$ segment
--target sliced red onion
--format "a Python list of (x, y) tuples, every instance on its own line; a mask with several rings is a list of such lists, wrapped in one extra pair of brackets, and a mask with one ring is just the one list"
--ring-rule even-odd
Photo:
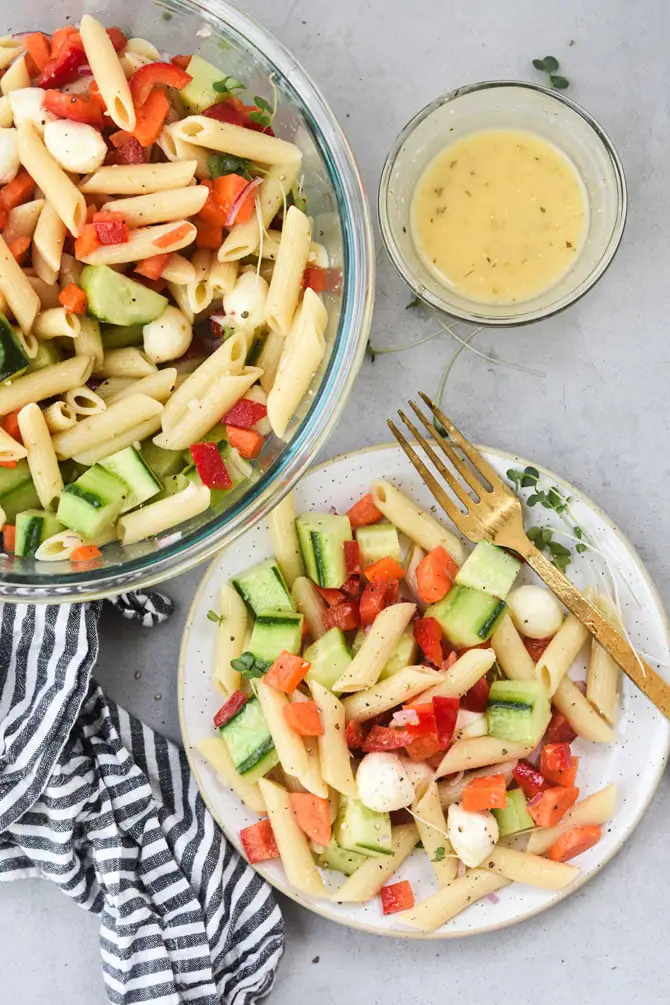
[(249, 194), (257, 189), (262, 183), (261, 177), (255, 177), (239, 194), (233, 204), (226, 220), (226, 228), (233, 225), (240, 209), (245, 200)]
[(459, 785), (463, 780), (466, 773), (462, 770), (451, 777), (448, 784), (455, 785)]
[(466, 872), (466, 868), (463, 862), (459, 860), (457, 868), (457, 878), (464, 876)]
[(579, 681), (574, 681), (574, 683), (577, 688), (582, 694), (586, 694), (587, 684), (586, 686), (586, 681), (581, 680)]
[(88, 64), (82, 64), (78, 69), (78, 75), (84, 77), (93, 76), (93, 72)]
[(490, 893), (486, 894), (486, 899), (488, 899), (491, 903), (496, 904), (499, 902), (499, 897), (494, 893)]
[(542, 800), (543, 796), (543, 792), (539, 792), (533, 796), (529, 801), (528, 799), (526, 806), (528, 807), (532, 807), (538, 804)]
[(419, 725), (419, 716), (415, 709), (402, 709), (395, 712), (394, 713), (390, 722), (390, 726), (395, 727), (403, 727), (407, 725)]

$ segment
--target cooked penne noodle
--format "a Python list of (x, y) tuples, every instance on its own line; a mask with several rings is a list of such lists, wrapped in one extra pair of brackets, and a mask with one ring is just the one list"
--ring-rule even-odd
[(285, 346), (285, 340), (277, 333), (273, 332), (269, 332), (265, 338), (261, 352), (258, 358), (258, 365), (262, 369), (263, 373), (260, 379), (261, 386), (268, 396), (271, 391), (275, 381), (277, 371)]
[(286, 336), (291, 326), (302, 290), (302, 281), (311, 243), (311, 220), (295, 206), (290, 206), (286, 215), (281, 233), (280, 245), (265, 306), (265, 321), (271, 330)]
[(560, 890), (570, 885), (576, 879), (580, 872), (579, 868), (565, 863), (552, 861), (543, 857), (503, 846), (497, 845), (487, 856), (480, 868), (489, 870), (511, 881), (549, 890)]
[(156, 366), (150, 361), (142, 351), (134, 347), (126, 347), (124, 348), (108, 350), (104, 352), (102, 365), (95, 371), (96, 375), (107, 377), (126, 377), (138, 379), (155, 374), (157, 370)]
[[(260, 384), (255, 384), (245, 394), (246, 398), (257, 402), (267, 406), (267, 395)], [(265, 417), (255, 424), (252, 428), (258, 432), (263, 436), (268, 436), (271, 432), (271, 427), (268, 419)]]
[(36, 402), (62, 394), (73, 387), (79, 386), (87, 381), (91, 374), (93, 358), (81, 356), (58, 363), (14, 379), (10, 383), (0, 384), (0, 416), (19, 409), (32, 402)]
[(261, 778), (258, 783), (265, 804), (276, 842), (288, 880), (297, 889), (310, 896), (327, 897), (327, 891), (317, 871), (307, 838), (296, 822), (291, 805), (290, 795), (286, 789), (266, 778)]
[[(101, 395), (108, 404), (127, 397), (132, 394), (139, 393), (150, 397), (162, 403), (168, 399), (176, 383), (177, 373), (176, 368), (164, 368), (137, 380), (130, 379), (126, 382), (124, 378), (111, 378), (111, 380), (123, 380), (123, 386), (113, 385), (110, 393)], [(100, 395), (102, 384), (97, 390)]]
[(232, 291), (238, 278), (239, 270), (239, 261), (229, 261), (221, 262), (214, 256), (211, 261), (208, 279), (215, 293), (222, 296), (227, 294)]
[(362, 645), (345, 671), (333, 685), (333, 691), (350, 693), (371, 688), (377, 682), (384, 667), (392, 655), (406, 628), (416, 612), (416, 606), (411, 603), (398, 603), (390, 606), (380, 612), (367, 632)]
[(3, 95), (7, 95), (16, 90), (30, 87), (31, 83), (30, 76), (26, 64), (26, 55), (22, 55), (8, 66), (0, 81), (0, 89)]
[(488, 672), (496, 661), (494, 649), (476, 650), (466, 651), (444, 674), (444, 681), (436, 685), (426, 692), (422, 700), (431, 701), (433, 697), (437, 696), (454, 698), (462, 696)]
[(112, 377), (104, 380), (97, 386), (96, 391), (107, 403), (122, 390), (127, 389), (140, 382), (128, 377)]
[(120, 430), (106, 441), (97, 443), (90, 447), (85, 448), (75, 455), (73, 459), (78, 463), (84, 465), (91, 465), (113, 453), (132, 445), (136, 446), (142, 441), (156, 433), (160, 427), (161, 416), (160, 412), (147, 419), (140, 421), (128, 428)]
[(195, 162), (195, 177), (202, 179), (210, 179), (209, 161), (210, 153), (205, 148), (197, 146), (184, 140), (180, 137), (175, 137), (171, 125), (166, 125), (161, 132), (157, 140), (157, 144), (169, 160), (173, 162), (181, 162), (186, 160)]
[(163, 190), (155, 193), (110, 201), (101, 206), (102, 210), (122, 213), (130, 227), (143, 227), (148, 225), (180, 220), (198, 214), (202, 208), (208, 196), (208, 189), (204, 186), (189, 186), (171, 190)]
[(171, 254), (163, 270), (162, 277), (168, 282), (180, 286), (192, 281), (195, 275), (195, 271), (191, 262), (183, 256), (175, 252)]
[(526, 648), (520, 635), (515, 626), (509, 613), (505, 612), (492, 633), (490, 641), (500, 667), (508, 679), (525, 681), (535, 679), (535, 665)]
[[(39, 298), (42, 311), (60, 307), (60, 302), (58, 298), (60, 292), (60, 288), (56, 283), (56, 281), (48, 283), (35, 274), (27, 276), (30, 285), (37, 294)], [(48, 273), (51, 274), (51, 269)], [(25, 338), (30, 337), (26, 335)]]
[(303, 399), (325, 353), (325, 344), (324, 334), (327, 323), (327, 312), (320, 297), (310, 289), (306, 289), (301, 307), (285, 340), (272, 387), (268, 392), (268, 417), (276, 436), (283, 437), (290, 421)]
[(85, 417), (95, 415), (105, 411), (107, 407), (106, 402), (95, 392), (86, 386), (83, 386), (67, 391), (64, 396), (66, 402), (70, 407), (76, 416)]
[(194, 268), (194, 279), (186, 285), (185, 290), (187, 302), (191, 311), (194, 315), (206, 309), (211, 303), (214, 297), (214, 290), (209, 280), (209, 275), (212, 257), (212, 253), (206, 249), (198, 249), (192, 256), (192, 264)]
[(211, 495), (209, 488), (192, 484), (185, 489), (171, 496), (148, 504), (137, 510), (131, 511), (120, 518), (117, 525), (118, 535), (123, 545), (135, 543), (162, 532), (197, 516), (210, 507)]
[(45, 203), (45, 199), (35, 199), (13, 208), (8, 215), (8, 220), (3, 232), (3, 238), (8, 245), (18, 238), (24, 237), (32, 238)]
[(46, 423), (51, 434), (64, 431), (73, 427), (76, 422), (76, 415), (71, 406), (61, 400), (57, 400), (48, 406), (43, 412)]
[(79, 284), (80, 279), (83, 269), (83, 265), (72, 256), (63, 252), (61, 259), (61, 264), (59, 276), (60, 285), (64, 287), (70, 283)]
[(458, 861), (447, 835), (447, 827), (436, 782), (432, 780), (423, 795), (412, 804), (412, 812), (420, 838), (440, 887), (446, 886), (456, 878), (458, 870)]
[(375, 897), (390, 878), (410, 855), (419, 839), (417, 828), (412, 822), (392, 827), (392, 855), (387, 855), (370, 857), (358, 867), (354, 873), (345, 880), (343, 884), (332, 893), (332, 899), (342, 903), (361, 903)]
[[(53, 440), (55, 450), (60, 459), (71, 458), (101, 444), (105, 445), (116, 435), (143, 421), (161, 415), (162, 405), (146, 395), (136, 394), (108, 406), (104, 412), (84, 418), (71, 429), (56, 435)], [(111, 448), (106, 453), (115, 452)]]
[(454, 743), (444, 756), (435, 772), (435, 778), (489, 765), (496, 765), (506, 761), (522, 759), (530, 754), (533, 748), (517, 742), (501, 740), (492, 736), (485, 736), (460, 740)]
[[(559, 630), (551, 641), (535, 666), (535, 676), (547, 687), (550, 697), (554, 694), (561, 680), (566, 674), (589, 636), (588, 630), (576, 616), (568, 614)], [(585, 599), (594, 600), (594, 591), (588, 587), (584, 592)]]
[(601, 825), (609, 821), (614, 814), (617, 797), (617, 787), (614, 783), (574, 804), (565, 814), (559, 824), (551, 828), (536, 828), (530, 832), (527, 848), (528, 852), (540, 855), (546, 853), (559, 837), (572, 828), (580, 826)]
[(295, 524), (296, 514), (292, 495), (290, 492), (271, 512), (268, 519), (269, 528), (272, 542), (273, 552), (289, 589), (293, 588), (295, 581), (300, 577), (304, 577), (305, 571)]
[(5, 241), (0, 234), (0, 290), (23, 333), (27, 335), (32, 329), (34, 320), (41, 306), (40, 298), (33, 288), (28, 278), (9, 250)]
[(74, 344), (75, 355), (88, 355), (93, 357), (94, 361), (94, 369), (97, 370), (104, 364), (104, 347), (102, 341), (100, 327), (99, 323), (93, 318), (83, 316), (79, 318), (80, 324), (80, 330)]
[[(264, 234), (262, 249), (262, 260), (276, 261), (279, 250), (281, 235), (281, 231), (271, 230)], [(326, 250), (322, 245), (312, 241), (308, 253), (307, 260), (307, 264), (327, 268), (329, 264), (328, 254)]]
[(321, 638), (327, 631), (323, 623), (323, 615), (327, 609), (327, 605), (319, 594), (311, 580), (304, 576), (299, 576), (294, 582), (291, 590), (293, 603), (297, 610), (304, 615), (305, 621), (309, 630), (309, 634), (313, 640)]
[(246, 340), (243, 335), (233, 336), (225, 342), (190, 373), (187, 380), (176, 390), (167, 404), (163, 418), (165, 429), (171, 428), (179, 421), (190, 406), (191, 402), (201, 396), (212, 384), (215, 379), (228, 374), (238, 375), (242, 372), (246, 355)]
[[(31, 248), (31, 260), (32, 266), (35, 276), (29, 277), (33, 286), (40, 296), (41, 303), (43, 308), (51, 307), (59, 305), (58, 296), (60, 292), (60, 288), (56, 285), (58, 280), (58, 271), (49, 266), (43, 257), (39, 249), (33, 241)], [(50, 290), (48, 302), (39, 292), (35, 284), (36, 282), (40, 282), (42, 289), (46, 289)]]
[[(620, 699), (621, 681), (621, 672), (617, 662), (592, 638), (590, 659), (588, 668), (586, 698), (611, 726), (615, 723)], [(598, 607), (603, 615), (616, 631), (623, 635), (624, 631), (617, 609), (606, 594), (600, 594), (598, 598)]]
[(178, 307), (190, 323), (193, 324), (195, 319), (194, 313), (191, 307), (187, 291), (186, 285), (182, 285), (169, 282), (168, 288)]
[(314, 778), (313, 766), (309, 762), (302, 737), (293, 731), (289, 726), (284, 715), (284, 709), (290, 704), (287, 695), (259, 680), (256, 686), (256, 691), (283, 770), (298, 779), (304, 787), (315, 795), (326, 798), (328, 794), (327, 786), (320, 774)]
[[(10, 101), (7, 95), (3, 94), (0, 98), (0, 128), (11, 128), (13, 124), (13, 118)], [(0, 69), (3, 69), (2, 62), (2, 54), (0, 51)], [(6, 50), (1, 51), (6, 52)]]
[(407, 703), (434, 684), (441, 677), (438, 673), (423, 666), (412, 666), (404, 669), (390, 677), (380, 681), (372, 687), (347, 697), (343, 702), (347, 721), (352, 720), (365, 721), (391, 709), (397, 705)]
[(262, 814), (266, 813), (266, 806), (258, 784), (247, 781), (236, 770), (225, 743), (219, 736), (211, 736), (199, 740), (196, 744), (196, 748), (200, 754), (215, 772), (219, 781), (234, 792), (248, 808), (257, 813)]
[(173, 163), (164, 163), (104, 166), (83, 180), (79, 186), (80, 192), (87, 194), (138, 196), (187, 186), (193, 178), (196, 165), (196, 161), (181, 161)]
[(267, 228), (281, 207), (285, 205), (287, 197), (298, 176), (300, 169), (300, 161), (271, 166), (258, 190), (256, 203), (257, 209), (256, 215), (247, 222), (233, 226), (219, 249), (218, 256), (220, 261), (238, 260), (255, 253), (260, 247), (262, 256), (262, 227)]
[(38, 405), (32, 402), (23, 407), (18, 414), (18, 423), (22, 439), (27, 452), (28, 464), (35, 488), (41, 504), (45, 510), (50, 510), (59, 499), (64, 485), (50, 434), (44, 417)]
[[(258, 379), (260, 372), (256, 367), (247, 367), (240, 375), (225, 374), (215, 379), (209, 388), (191, 402), (182, 412), (175, 424), (170, 421), (169, 428), (165, 428), (166, 422), (163, 416), (163, 432), (154, 438), (154, 443), (164, 449), (183, 450), (200, 440), (216, 423), (244, 394), (247, 389)], [(179, 390), (187, 387), (187, 380)]]
[(322, 775), (325, 782), (338, 792), (356, 798), (357, 789), (351, 766), (351, 758), (345, 735), (345, 712), (342, 702), (330, 691), (317, 682), (313, 680), (310, 685), (312, 696), (318, 706), (325, 734), (317, 738)]
[[(492, 775), (489, 767), (463, 772), (460, 777), (454, 781), (446, 781), (438, 783), (438, 791), (442, 808), (446, 809), (454, 803), (460, 802), (464, 790), (471, 780)], [(496, 769), (495, 773), (503, 776), (507, 787), (511, 784), (513, 777), (513, 771), (517, 764), (517, 760), (511, 760), (500, 764)]]
[(33, 236), (34, 247), (38, 250), (40, 256), (49, 269), (58, 274), (61, 266), (63, 246), (67, 231), (66, 225), (61, 219), (52, 203), (46, 200), (37, 222)]
[(588, 701), (586, 697), (571, 679), (565, 675), (561, 681), (552, 699), (553, 706), (561, 713), (579, 736), (592, 742), (605, 743), (614, 743), (615, 735), (611, 727), (598, 713)]
[(4, 70), (25, 51), (25, 44), (21, 39), (10, 36), (4, 36), (0, 44), (0, 70)]
[(464, 875), (413, 907), (408, 911), (398, 913), (395, 918), (400, 922), (426, 932), (434, 931), (479, 899), (495, 892), (508, 885), (510, 881), (495, 873), (480, 869), (467, 870)]
[(5, 429), (0, 426), (0, 463), (5, 464), (11, 463), (26, 457), (27, 453), (25, 445), (23, 445), (8, 434)]
[[(131, 230), (128, 241), (121, 244), (102, 245), (80, 260), (90, 265), (109, 265), (133, 262), (152, 257), (159, 253), (168, 253), (181, 250), (194, 242), (197, 230), (193, 224), (185, 220), (181, 220), (168, 223)], [(171, 234), (175, 234), (174, 239), (167, 241)], [(160, 240), (161, 245), (155, 244)]]
[(232, 668), (231, 661), (242, 655), (248, 627), (247, 609), (240, 596), (234, 588), (225, 583), (219, 588), (219, 613), (223, 620), (219, 624), (217, 629), (212, 680), (225, 694), (230, 695), (239, 689), (241, 677), (239, 671)]
[(141, 37), (134, 37), (127, 40), (124, 52), (136, 53), (146, 57), (150, 61), (159, 61), (161, 58), (161, 53), (150, 41)]
[(268, 165), (300, 164), (302, 157), (299, 147), (282, 139), (200, 115), (192, 115), (172, 124), (171, 131), (174, 137), (182, 139), (191, 144)]
[(40, 544), (35, 554), (35, 560), (43, 562), (55, 562), (68, 560), (75, 550), (87, 543), (80, 535), (70, 530), (66, 529), (48, 537)]
[(77, 237), (81, 234), (86, 218), (87, 207), (84, 197), (50, 153), (31, 122), (26, 120), (17, 127), (18, 147), (21, 162), (52, 205), (62, 221), (73, 236)]
[(460, 539), (445, 528), (428, 513), (421, 508), (387, 480), (379, 479), (372, 482), (371, 490), (376, 506), (396, 527), (427, 552), (441, 545), (457, 564), (461, 565), (465, 557), (464, 549)]
[(36, 316), (33, 327), (33, 333), (41, 339), (67, 338), (76, 339), (82, 330), (79, 316), (67, 310), (63, 307), (57, 307), (43, 311)]
[(132, 132), (136, 125), (136, 115), (128, 83), (111, 40), (104, 26), (86, 13), (81, 19), (79, 30), (87, 61), (91, 68), (94, 78), (106, 107), (107, 112), (119, 129)]

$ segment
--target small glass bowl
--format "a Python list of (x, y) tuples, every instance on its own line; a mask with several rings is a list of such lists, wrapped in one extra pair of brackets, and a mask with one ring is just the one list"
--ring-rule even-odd
[[(575, 102), (558, 93), (533, 83), (518, 81), (488, 81), (468, 85), (449, 92), (422, 109), (400, 132), (387, 158), (380, 181), (378, 207), (382, 235), (393, 264), (418, 298), (435, 308), (461, 320), (481, 325), (502, 327), (529, 323), (554, 315), (582, 297), (606, 271), (621, 241), (627, 213), (627, 191), (623, 168), (612, 142), (597, 121)], [(411, 234), (410, 213), (415, 188), (426, 167), (444, 147), (480, 130), (508, 128), (529, 131), (554, 144), (571, 160), (582, 179), (588, 199), (588, 230), (584, 245), (571, 269), (554, 285), (534, 298), (511, 304), (485, 304), (465, 298), (443, 284), (430, 272), (419, 256)]]

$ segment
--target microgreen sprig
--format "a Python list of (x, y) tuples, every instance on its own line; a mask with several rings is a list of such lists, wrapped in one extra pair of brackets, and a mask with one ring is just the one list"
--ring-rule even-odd
[(225, 76), (222, 80), (214, 82), (212, 86), (214, 91), (219, 94), (226, 95), (232, 94), (237, 90), (242, 90), (246, 87), (241, 81), (231, 76)]
[(444, 860), (446, 856), (446, 851), (445, 847), (441, 846), (435, 849), (435, 853), (432, 861), (438, 863)]
[[(558, 514), (570, 527), (568, 520), (571, 498), (563, 496), (555, 485), (543, 490), (540, 484), (540, 473), (535, 467), (528, 465), (523, 470), (509, 469), (506, 473), (516, 492), (520, 493), (522, 489), (532, 489), (526, 500), (526, 504), (531, 508), (539, 505)], [(552, 563), (564, 573), (572, 559), (570, 548), (554, 540), (554, 529), (535, 526), (528, 529), (527, 535), (540, 551), (547, 551), (551, 556)], [(571, 527), (576, 540), (575, 551), (580, 554), (586, 551), (588, 546), (584, 538), (584, 531), (578, 526)]]
[(569, 83), (568, 79), (561, 75), (555, 74), (560, 65), (558, 60), (553, 56), (547, 56), (542, 59), (533, 59), (532, 64), (535, 69), (546, 74), (548, 79), (549, 86), (553, 89), (564, 90), (569, 87)]
[(248, 180), (252, 180), (252, 162), (247, 159), (238, 157), (228, 154), (213, 154), (208, 157), (207, 164), (211, 179), (214, 180), (222, 175), (237, 174)]
[(266, 99), (261, 96), (256, 95), (253, 98), (257, 111), (249, 112), (248, 119), (260, 125), (264, 128), (270, 128), (277, 111), (278, 95), (274, 82), (270, 80), (273, 91), (273, 100), (272, 104)]
[(226, 618), (212, 609), (207, 610), (207, 619), (219, 625), (223, 623)]
[(239, 658), (231, 660), (231, 667), (239, 672), (246, 679), (250, 679), (263, 677), (273, 663), (257, 657), (252, 653), (246, 650)]

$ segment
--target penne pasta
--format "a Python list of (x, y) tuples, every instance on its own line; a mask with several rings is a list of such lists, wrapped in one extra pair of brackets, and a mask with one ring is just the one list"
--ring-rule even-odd
[(268, 227), (281, 207), (285, 205), (287, 197), (298, 176), (300, 169), (300, 161), (294, 161), (290, 163), (271, 166), (258, 191), (256, 203), (257, 208), (256, 215), (247, 222), (234, 225), (224, 240), (218, 253), (219, 261), (238, 260), (259, 251), (262, 256), (263, 229)]
[(316, 868), (306, 836), (296, 822), (291, 805), (290, 795), (286, 789), (266, 778), (261, 778), (258, 783), (267, 811), (274, 836), (288, 880), (297, 889), (310, 896), (327, 897), (327, 891)]
[(527, 848), (528, 852), (540, 855), (546, 853), (558, 838), (573, 827), (606, 824), (614, 814), (617, 797), (617, 787), (614, 783), (574, 804), (565, 814), (559, 824), (551, 828), (536, 828), (530, 832)]
[(325, 782), (338, 792), (356, 798), (357, 789), (351, 766), (351, 758), (345, 735), (345, 712), (342, 702), (330, 691), (317, 682), (313, 680), (310, 684), (312, 696), (318, 706), (325, 734), (317, 738), (322, 775)]
[(553, 706), (561, 713), (579, 736), (592, 742), (605, 743), (614, 743), (615, 735), (611, 727), (598, 713), (588, 701), (586, 697), (569, 677), (565, 676), (561, 681), (552, 699)]
[(64, 484), (46, 421), (38, 405), (32, 402), (23, 407), (18, 414), (18, 423), (22, 439), (27, 452), (28, 464), (35, 488), (41, 504), (46, 511), (54, 508), (63, 490)]
[(239, 262), (235, 261), (225, 262), (220, 262), (216, 257), (211, 261), (208, 279), (210, 284), (216, 295), (224, 296), (232, 291), (236, 283), (239, 273)]
[(121, 429), (106, 441), (96, 443), (90, 447), (83, 449), (72, 458), (79, 464), (91, 465), (104, 458), (129, 446), (136, 445), (156, 432), (160, 427), (161, 416), (159, 412), (147, 419), (137, 422), (132, 426)]
[(419, 838), (416, 826), (412, 823), (398, 825), (392, 828), (392, 854), (388, 855), (371, 857), (361, 864), (352, 875), (348, 877), (340, 887), (332, 893), (332, 899), (340, 903), (360, 903), (375, 897), (391, 877), (411, 854)]
[(265, 321), (270, 329), (284, 336), (288, 335), (297, 307), (302, 288), (302, 281), (311, 243), (311, 223), (308, 217), (294, 206), (290, 206), (286, 215), (281, 233), (279, 249), (265, 306)]
[(241, 674), (232, 668), (231, 661), (242, 655), (248, 627), (247, 608), (235, 589), (227, 584), (222, 584), (219, 590), (219, 613), (222, 619), (217, 628), (213, 670), (213, 681), (225, 695), (230, 695), (240, 688)]
[(352, 720), (365, 721), (391, 709), (397, 705), (407, 703), (433, 685), (440, 676), (437, 672), (422, 666), (412, 666), (404, 669), (390, 677), (380, 681), (372, 687), (347, 697), (343, 702), (347, 721)]
[(471, 869), (448, 885), (407, 911), (399, 913), (396, 917), (399, 922), (426, 932), (434, 931), (479, 899), (495, 892), (509, 885), (509, 880), (492, 872), (481, 869)]
[(292, 496), (290, 492), (271, 512), (268, 519), (269, 528), (272, 542), (273, 552), (289, 589), (292, 589), (296, 580), (305, 574), (304, 566), (295, 524), (296, 514)]
[(120, 518), (117, 525), (118, 536), (123, 545), (135, 543), (182, 523), (200, 514), (210, 507), (211, 495), (209, 488), (190, 484), (187, 488), (169, 497), (146, 505), (140, 509), (129, 512)]
[(262, 349), (258, 359), (258, 365), (263, 371), (260, 381), (262, 389), (269, 395), (274, 384), (279, 363), (285, 347), (285, 341), (278, 333), (270, 332), (265, 337)]
[[(36, 275), (27, 277), (32, 288), (38, 295), (42, 311), (60, 307), (60, 303), (58, 299), (60, 289), (55, 280), (48, 283)], [(48, 273), (51, 274), (51, 269)], [(30, 336), (23, 336), (27, 338)]]
[(191, 260), (194, 270), (194, 278), (185, 287), (186, 300), (189, 306), (190, 312), (194, 315), (204, 311), (212, 302), (214, 295), (213, 287), (209, 281), (212, 253), (206, 249), (198, 249), (193, 255)]
[(284, 709), (290, 704), (287, 695), (267, 685), (260, 679), (256, 686), (256, 691), (283, 770), (298, 779), (307, 790), (325, 799), (329, 793), (322, 777), (314, 778), (302, 738), (289, 727), (284, 715)]
[[(455, 781), (446, 781), (438, 783), (438, 791), (442, 808), (446, 809), (454, 803), (460, 802), (465, 788), (473, 779), (491, 776), (491, 771), (489, 767), (463, 772)], [(503, 776), (507, 787), (511, 784), (513, 777), (513, 771), (517, 764), (517, 760), (510, 760), (500, 764), (495, 773)]]
[(164, 163), (104, 166), (83, 180), (79, 185), (80, 192), (87, 194), (138, 196), (145, 195), (161, 191), (179, 188), (189, 185), (195, 173), (196, 161), (181, 161), (173, 163)]
[(266, 811), (266, 806), (259, 787), (257, 783), (251, 783), (236, 771), (225, 743), (219, 736), (212, 736), (204, 738), (197, 742), (196, 748), (205, 761), (211, 766), (221, 783), (232, 790), (250, 810), (263, 815)]
[(447, 835), (447, 827), (436, 782), (431, 780), (423, 795), (414, 802), (411, 809), (420, 838), (440, 887), (444, 887), (456, 878), (458, 870), (458, 861)]
[[(164, 449), (183, 450), (200, 440), (216, 423), (244, 394), (258, 378), (260, 371), (254, 367), (247, 367), (241, 374), (224, 374), (214, 380), (210, 387), (189, 403), (189, 407), (184, 409), (177, 420), (173, 423), (171, 417), (163, 417), (163, 432), (154, 438), (154, 443)], [(179, 390), (183, 390), (188, 384), (187, 380)]]
[(21, 162), (41, 190), (71, 234), (76, 238), (80, 235), (86, 219), (86, 203), (84, 197), (50, 153), (30, 121), (26, 121), (17, 126), (18, 149)]
[(17, 410), (30, 403), (61, 395), (73, 387), (79, 386), (87, 381), (90, 376), (92, 368), (92, 358), (81, 356), (58, 363), (14, 379), (10, 383), (0, 384), (0, 416), (6, 415), (10, 412)]
[(132, 132), (136, 125), (136, 114), (128, 83), (113, 44), (104, 26), (86, 13), (81, 19), (79, 31), (88, 62), (106, 108), (107, 112), (119, 129)]
[(77, 339), (81, 330), (81, 324), (79, 316), (67, 310), (63, 307), (55, 307), (41, 312), (36, 316), (33, 327), (33, 334), (44, 340), (59, 338)]
[(13, 208), (8, 215), (8, 220), (3, 232), (3, 238), (8, 245), (18, 238), (24, 237), (32, 239), (36, 227), (45, 203), (45, 199), (35, 199)]
[[(80, 456), (93, 447), (104, 446), (116, 435), (130, 429), (138, 423), (161, 415), (162, 405), (146, 395), (136, 394), (108, 406), (105, 411), (81, 420), (76, 426), (53, 437), (54, 448), (59, 458), (64, 459)], [(104, 455), (112, 453), (114, 449), (107, 449)]]
[(166, 125), (159, 136), (157, 143), (169, 161), (178, 162), (186, 160), (195, 162), (195, 177), (202, 179), (210, 179), (209, 160), (210, 154), (205, 148), (197, 146), (184, 140), (180, 137), (174, 137), (172, 125)]
[(10, 62), (11, 63), (5, 71), (0, 82), (0, 89), (3, 95), (7, 95), (19, 89), (30, 88), (31, 84), (30, 76), (26, 64), (26, 58), (25, 53), (12, 62), (13, 56), (13, 50), (10, 50), (11, 57)]
[(61, 400), (57, 400), (45, 408), (43, 412), (46, 423), (50, 433), (57, 433), (73, 427), (76, 422), (76, 415), (71, 406)]
[(324, 335), (327, 323), (327, 312), (319, 296), (307, 288), (300, 309), (285, 340), (272, 386), (268, 391), (268, 418), (276, 435), (280, 437), (284, 436), (289, 423), (301, 403), (324, 356), (326, 345)]
[(95, 392), (86, 386), (84, 386), (68, 390), (65, 394), (65, 401), (70, 407), (76, 416), (83, 417), (95, 415), (105, 411), (107, 407), (106, 402)]
[(498, 664), (508, 678), (514, 680), (533, 680), (535, 676), (535, 665), (526, 648), (521, 637), (516, 628), (509, 613), (505, 612), (493, 631), (490, 641)]
[(384, 667), (392, 655), (406, 628), (416, 612), (416, 605), (409, 603), (396, 603), (380, 612), (366, 634), (364, 642), (345, 671), (333, 685), (333, 691), (350, 693), (371, 688), (377, 682)]
[(32, 329), (34, 320), (41, 307), (40, 299), (23, 271), (10, 251), (5, 241), (0, 234), (0, 290), (23, 333), (27, 335)]
[[(616, 720), (621, 688), (621, 671), (614, 659), (592, 638), (590, 659), (588, 668), (586, 698), (611, 726)], [(600, 594), (598, 598), (598, 606), (601, 612), (616, 631), (623, 636), (624, 630), (617, 609), (606, 594)]]
[(177, 253), (172, 253), (163, 270), (162, 277), (168, 282), (178, 286), (183, 285), (193, 280), (195, 276), (195, 271), (191, 262), (183, 256)]
[[(554, 694), (561, 680), (566, 674), (589, 636), (588, 629), (573, 614), (568, 614), (559, 630), (551, 641), (535, 666), (535, 675), (546, 687), (550, 696)], [(594, 591), (590, 588), (584, 591), (585, 599), (594, 600)]]
[(104, 347), (102, 341), (99, 322), (92, 318), (83, 316), (79, 318), (80, 325), (80, 329), (74, 344), (75, 355), (87, 355), (93, 357), (94, 363), (94, 370), (99, 370), (104, 363)]
[(102, 210), (122, 213), (130, 227), (144, 227), (148, 225), (180, 220), (198, 214), (202, 208), (208, 196), (208, 189), (204, 186), (189, 186), (171, 190), (163, 190), (158, 192), (110, 201), (102, 205)]
[(292, 143), (264, 133), (252, 131), (243, 127), (220, 121), (200, 115), (192, 115), (172, 124), (171, 130), (173, 137), (182, 139), (191, 144), (219, 152), (226, 153), (258, 163), (272, 165), (298, 164), (302, 161), (299, 148)]
[(462, 696), (488, 672), (496, 661), (494, 649), (485, 650), (471, 650), (464, 653), (445, 673), (443, 681), (426, 691), (422, 699), (424, 701), (431, 701), (433, 697), (437, 696), (454, 698)]
[(292, 588), (292, 601), (297, 610), (304, 616), (311, 637), (314, 641), (322, 637), (327, 631), (323, 622), (323, 615), (327, 609), (327, 605), (319, 594), (311, 580), (304, 576), (300, 576), (294, 580)]
[[(121, 244), (102, 245), (80, 260), (90, 265), (112, 265), (139, 261), (154, 256), (159, 253), (168, 253), (178, 251), (194, 242), (197, 230), (193, 224), (185, 220), (130, 230), (128, 241)], [(162, 242), (158, 246), (157, 241)], [(170, 240), (171, 235), (175, 236)]]
[[(137, 393), (149, 396), (162, 403), (168, 400), (176, 384), (177, 370), (172, 367), (156, 371), (145, 377), (136, 380), (120, 378), (109, 378), (109, 382), (116, 380), (123, 381), (122, 385), (112, 385), (111, 392), (101, 395), (109, 404)], [(102, 385), (97, 390), (100, 395)]]
[(480, 867), (497, 874), (510, 881), (549, 890), (560, 890), (570, 885), (579, 876), (580, 869), (566, 863), (556, 862), (537, 855), (497, 845), (489, 854)]
[(191, 407), (190, 403), (201, 396), (211, 385), (215, 379), (228, 374), (238, 375), (242, 372), (247, 351), (245, 338), (241, 335), (234, 335), (201, 363), (197, 367), (174, 393), (168, 403), (163, 416), (165, 429), (173, 428)]
[(37, 222), (33, 236), (34, 249), (38, 250), (41, 259), (49, 269), (57, 275), (61, 266), (63, 246), (67, 231), (66, 225), (61, 219), (52, 203), (46, 200)]
[[(39, 249), (33, 241), (31, 249), (31, 260), (32, 266), (35, 276), (29, 277), (33, 286), (40, 296), (41, 303), (43, 308), (48, 307), (59, 306), (58, 296), (60, 291), (57, 285), (58, 279), (58, 271), (49, 266), (43, 257)], [(41, 283), (41, 289), (49, 289), (49, 299), (45, 303), (45, 298), (40, 294), (35, 285), (36, 281)]]
[(428, 552), (441, 545), (458, 565), (462, 565), (465, 557), (463, 546), (459, 538), (445, 528), (428, 513), (423, 510), (387, 480), (380, 479), (373, 481), (371, 490), (376, 506), (395, 526), (423, 549)]
[(139, 379), (153, 375), (157, 372), (157, 368), (146, 356), (142, 351), (134, 347), (126, 347), (117, 349), (106, 350), (103, 355), (102, 365), (95, 370), (96, 376), (113, 377), (124, 377)]
[(7, 433), (5, 429), (0, 426), (0, 463), (6, 465), (10, 464), (26, 457), (27, 452), (25, 446), (16, 440)]
[(456, 741), (444, 756), (435, 772), (435, 778), (489, 765), (494, 765), (527, 757), (532, 751), (533, 747), (529, 747), (517, 742), (501, 740), (491, 736), (484, 736)]

